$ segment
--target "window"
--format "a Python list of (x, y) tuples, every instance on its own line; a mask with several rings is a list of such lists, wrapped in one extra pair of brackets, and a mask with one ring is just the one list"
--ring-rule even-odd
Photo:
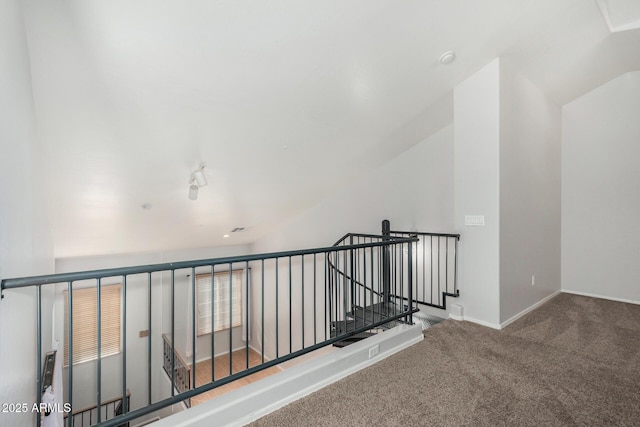
[[(97, 358), (97, 287), (73, 289), (72, 301), (73, 343), (73, 364), (89, 361)], [(120, 352), (121, 336), (121, 284), (101, 286), (101, 357), (112, 355)], [(69, 323), (68, 308), (68, 291), (64, 291), (64, 365), (69, 366), (68, 345), (69, 341), (68, 336)]]
[[(243, 270), (233, 270), (230, 275), (229, 271), (223, 272), (216, 272), (213, 276), (213, 294), (212, 291), (212, 278), (211, 274), (200, 274), (196, 276), (197, 331), (198, 336), (212, 333), (212, 308), (213, 310), (214, 331), (218, 331), (242, 325), (242, 292)], [(231, 320), (230, 318), (230, 308), (232, 315)]]

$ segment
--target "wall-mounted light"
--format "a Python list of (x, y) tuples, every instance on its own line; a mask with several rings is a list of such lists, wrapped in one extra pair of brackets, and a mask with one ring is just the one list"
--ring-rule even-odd
[(206, 177), (204, 173), (205, 164), (203, 163), (200, 168), (196, 170), (191, 173), (190, 180), (189, 191), (188, 196), (190, 200), (196, 200), (198, 196), (198, 192), (200, 187), (206, 186), (208, 183)]

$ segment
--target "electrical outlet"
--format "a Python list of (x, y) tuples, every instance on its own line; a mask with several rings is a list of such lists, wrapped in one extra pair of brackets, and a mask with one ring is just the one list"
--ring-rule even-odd
[(372, 358), (379, 354), (379, 345), (375, 345), (369, 349), (369, 358)]
[(531, 285), (534, 286), (535, 286), (535, 275), (532, 275), (531, 278)]

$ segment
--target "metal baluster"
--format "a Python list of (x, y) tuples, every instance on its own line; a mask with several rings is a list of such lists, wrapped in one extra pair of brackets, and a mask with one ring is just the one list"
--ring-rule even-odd
[(97, 422), (100, 423), (101, 421), (101, 375), (102, 371), (101, 360), (101, 295), (101, 281), (100, 277), (97, 281)]
[(213, 263), (210, 267), (211, 271), (211, 279), (210, 283), (211, 289), (210, 288), (211, 296), (210, 301), (211, 323), (211, 382), (215, 381), (215, 329), (215, 324), (214, 320), (215, 316), (215, 302), (216, 298), (215, 277), (215, 266)]
[(325, 340), (327, 340), (329, 336), (329, 324), (327, 320), (327, 311), (329, 311), (329, 320), (331, 307), (330, 300), (331, 300), (330, 295), (331, 290), (329, 285), (330, 277), (328, 262), (329, 253), (324, 253), (324, 283), (325, 287), (324, 292), (324, 301), (325, 305), (324, 310), (324, 322), (325, 336)]
[[(353, 249), (349, 249), (349, 257), (345, 259), (345, 275), (349, 270), (350, 280), (348, 281), (349, 285), (349, 306), (350, 312), (354, 314), (354, 327), (358, 328), (357, 327), (357, 316), (355, 316), (355, 282), (354, 284), (355, 275), (353, 259)], [(354, 236), (349, 236), (349, 244), (352, 245), (354, 244)], [(347, 263), (348, 262), (349, 267), (347, 270)]]
[(304, 255), (302, 255), (301, 258), (301, 293), (302, 305), (301, 309), (302, 317), (302, 349), (306, 348), (305, 347), (305, 338), (304, 334), (305, 324), (305, 317), (304, 304), (305, 306), (304, 290), (305, 286), (304, 285)]
[[(36, 329), (37, 341), (36, 360), (37, 366), (36, 370), (37, 374), (37, 385), (36, 400), (39, 409), (40, 408), (42, 393), (42, 308), (41, 291), (42, 293), (41, 285), (38, 285), (36, 289)], [(36, 423), (37, 427), (40, 427), (41, 423), (41, 414), (40, 409), (36, 414)]]
[[(68, 338), (68, 396), (67, 401), (73, 408), (73, 336), (73, 311), (72, 294), (73, 290), (71, 281), (67, 282), (68, 292), (67, 298), (68, 300), (68, 332), (67, 330)], [(70, 412), (67, 421), (68, 427), (72, 427), (73, 418)]]
[(438, 266), (437, 270), (438, 278), (438, 299), (440, 307), (442, 304), (441, 297), (442, 299), (440, 283), (441, 273), (440, 268), (441, 270), (440, 257), (440, 251), (441, 253), (440, 246), (440, 237), (439, 235), (437, 239), (438, 243), (438, 253), (437, 260)]
[(148, 404), (150, 405), (152, 401), (152, 382), (151, 378), (152, 364), (152, 304), (151, 276), (151, 272), (149, 272), (147, 277), (148, 309), (148, 364), (147, 366), (148, 370), (147, 375), (148, 373)]
[[(374, 300), (374, 284), (375, 280), (374, 277), (375, 267), (374, 248), (370, 248), (370, 260), (371, 278), (370, 299), (371, 306), (373, 307), (375, 303)], [(380, 281), (380, 276), (378, 276), (378, 284)]]
[(265, 357), (264, 352), (265, 354), (264, 333), (264, 291), (265, 287), (264, 260), (263, 258), (261, 261), (261, 357), (262, 363), (264, 363)]
[(275, 306), (276, 328), (276, 360), (279, 356), (279, 283), (278, 270), (279, 258), (275, 258)]
[(127, 402), (125, 401), (126, 393), (127, 361), (126, 355), (127, 349), (127, 332), (126, 334), (127, 326), (127, 276), (123, 274), (122, 305), (123, 324), (122, 327), (122, 341), (123, 345), (122, 354), (122, 362), (123, 366), (122, 373), (122, 400), (123, 398), (122, 409), (123, 407), (122, 413), (125, 414), (128, 412)]
[(384, 305), (385, 309), (385, 313), (388, 318), (389, 314), (389, 311), (391, 307), (391, 295), (397, 295), (397, 259), (398, 255), (396, 246), (392, 246), (390, 243), (386, 246), (391, 252), (391, 262), (390, 266), (391, 278), (391, 282), (389, 288), (389, 290), (393, 289), (393, 293), (389, 292), (387, 299), (387, 303)]
[[(349, 305), (349, 300), (348, 302), (349, 294), (347, 288), (348, 284), (348, 280), (345, 272), (343, 275), (342, 287), (343, 297), (342, 317), (345, 326), (345, 330), (348, 331), (347, 312)], [(347, 262), (347, 251), (342, 250), (343, 258), (343, 264), (344, 268), (343, 271), (346, 272), (348, 263)]]
[(454, 293), (457, 294), (458, 292), (458, 286), (457, 282), (458, 276), (457, 278), (458, 272), (458, 254), (457, 256), (458, 250), (458, 243), (459, 237), (456, 237), (455, 243), (454, 264)]
[(292, 259), (290, 255), (288, 258), (289, 280), (289, 354), (293, 353), (292, 348), (292, 292)]
[(316, 267), (317, 259), (317, 255), (315, 252), (313, 255), (313, 278), (314, 276), (313, 283), (313, 317), (314, 325), (313, 329), (314, 333), (314, 345), (317, 344), (317, 286), (317, 265)]
[(366, 248), (364, 248), (362, 252), (363, 256), (362, 261), (363, 272), (362, 277), (363, 288), (362, 291), (363, 297), (362, 301), (363, 311), (363, 326), (367, 324), (366, 319), (367, 296), (367, 276), (366, 253)]
[(412, 288), (412, 282), (411, 284), (413, 273), (412, 257), (413, 253), (413, 242), (408, 243), (407, 270), (408, 292), (407, 299), (408, 297), (408, 302), (409, 314), (406, 321), (409, 325), (413, 325), (412, 313), (412, 309), (413, 303), (412, 299), (413, 295)]
[(191, 297), (192, 297), (190, 302), (192, 306), (192, 326), (191, 331), (192, 349), (192, 379), (191, 383), (193, 388), (197, 387), (196, 382), (196, 280), (195, 267), (191, 267)]
[(171, 396), (173, 397), (175, 394), (175, 349), (174, 351), (175, 343), (175, 272), (172, 268), (170, 277), (171, 305), (171, 366)]
[[(350, 261), (352, 264), (351, 269), (354, 273), (352, 284), (353, 299), (352, 304), (356, 329), (358, 326), (357, 319), (357, 313), (356, 309), (361, 306), (359, 287), (360, 274), (359, 269), (359, 249), (352, 249), (351, 252), (351, 257)], [(357, 237), (356, 244), (360, 244), (360, 237)], [(362, 312), (364, 318), (364, 306)], [(363, 321), (362, 326), (364, 326), (364, 319)]]
[(232, 334), (233, 324), (233, 294), (232, 289), (233, 291), (233, 264), (229, 262), (229, 324), (229, 351), (228, 349), (229, 357), (229, 375), (233, 375), (232, 362), (232, 355), (233, 343), (232, 338), (233, 332)]
[(422, 282), (423, 293), (422, 297), (423, 301), (427, 302), (430, 300), (427, 300), (426, 295), (426, 241), (425, 236), (422, 236), (421, 239), (423, 251), (423, 260), (422, 271), (423, 269)]
[(340, 291), (340, 274), (341, 269), (340, 265), (342, 261), (340, 256), (341, 252), (335, 252), (335, 263), (333, 269), (333, 281), (335, 298), (334, 309), (334, 319), (337, 329), (340, 324), (340, 309), (342, 302)]
[(446, 244), (445, 261), (445, 292), (447, 293), (449, 292), (448, 285), (449, 281), (448, 280), (448, 265), (449, 245), (449, 237), (446, 237), (445, 239)]
[(246, 341), (245, 339), (246, 345), (245, 349), (246, 363), (246, 369), (249, 369), (249, 335), (250, 331), (249, 318), (249, 264), (247, 260), (245, 263), (245, 329)]
[(429, 301), (433, 304), (433, 270), (434, 272), (433, 263), (433, 236), (430, 236), (430, 297)]
[[(404, 305), (404, 266), (405, 264), (404, 247), (405, 244), (394, 244), (394, 250), (397, 254), (397, 258), (400, 258), (396, 262), (395, 268), (397, 277), (396, 278), (396, 286), (395, 288), (396, 302), (393, 306), (393, 315), (397, 315), (402, 309), (401, 305)], [(397, 295), (399, 295), (402, 302), (399, 305)]]

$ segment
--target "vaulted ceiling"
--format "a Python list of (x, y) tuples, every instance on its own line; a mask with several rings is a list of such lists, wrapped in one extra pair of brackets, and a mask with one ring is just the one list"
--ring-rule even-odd
[[(604, 7), (617, 19), (632, 13), (634, 0), (270, 0), (25, 0), (25, 15), (39, 135), (41, 141), (55, 250), (57, 257), (248, 243), (270, 231), (283, 220), (316, 203), (338, 188), (341, 182), (379, 164), (420, 141), (399, 138), (405, 128), (418, 125), (434, 131), (451, 122), (450, 95), (453, 87), (499, 55), (508, 59), (561, 106), (624, 72), (640, 69), (640, 30), (611, 32), (599, 8)], [(190, 173), (203, 162), (209, 185), (201, 188), (196, 201), (187, 198)], [(442, 52), (454, 49), (458, 60), (444, 67), (438, 60)], [(235, 227), (246, 227), (246, 231), (222, 237)]]

